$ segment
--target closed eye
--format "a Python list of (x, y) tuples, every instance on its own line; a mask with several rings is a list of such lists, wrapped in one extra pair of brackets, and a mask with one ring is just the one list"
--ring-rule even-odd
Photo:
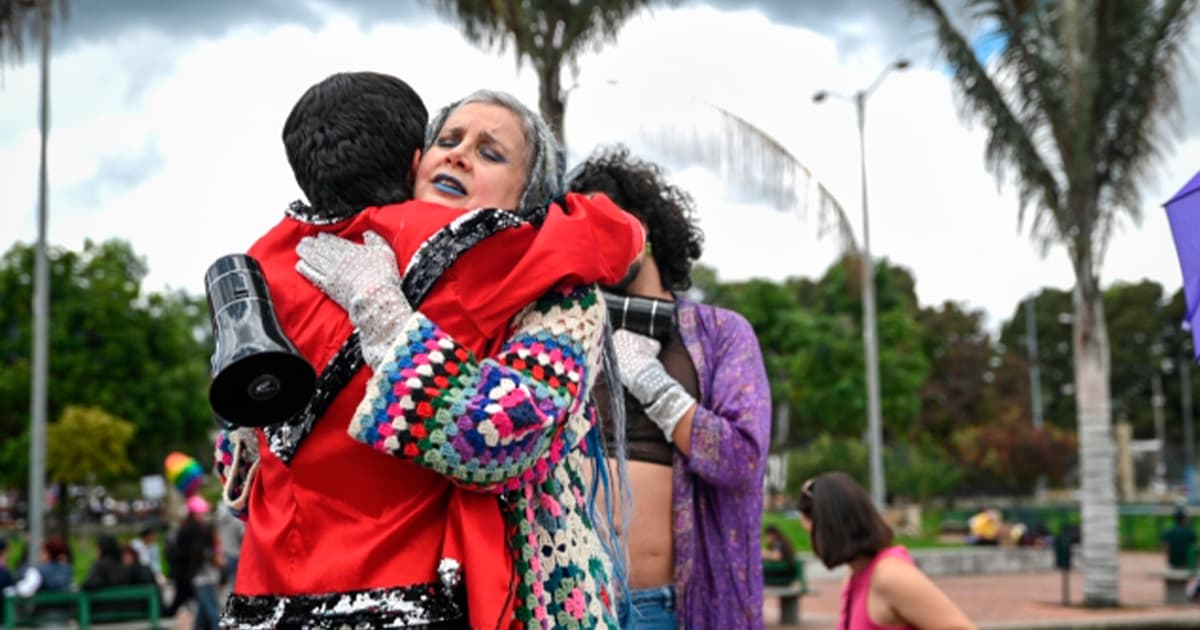
[(480, 149), (480, 154), (487, 160), (498, 163), (506, 163), (508, 160), (504, 155), (489, 147), (485, 146)]

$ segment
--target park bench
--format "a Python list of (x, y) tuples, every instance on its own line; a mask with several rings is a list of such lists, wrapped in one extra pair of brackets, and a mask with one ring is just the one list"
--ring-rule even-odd
[(66, 619), (74, 618), (82, 629), (90, 628), (90, 610), (86, 595), (83, 591), (41, 591), (27, 598), (12, 595), (4, 597), (4, 621), (6, 630), (11, 630), (18, 625), (35, 625), (60, 624)]
[[(780, 624), (786, 626), (792, 626), (800, 624), (800, 599), (810, 591), (806, 581), (803, 559), (799, 559), (794, 562), (795, 570), (795, 577), (789, 584), (764, 584), (764, 598), (780, 598)], [(771, 566), (779, 566), (779, 562), (764, 561), (764, 568)]]
[(148, 619), (152, 628), (160, 628), (160, 596), (156, 585), (152, 584), (133, 585), (112, 587), (86, 592), (90, 610), (90, 617), (93, 622), (106, 622)]
[(1151, 576), (1163, 579), (1165, 600), (1166, 605), (1185, 605), (1189, 603), (1186, 593), (1186, 587), (1188, 583), (1195, 574), (1195, 570), (1183, 568), (1168, 568), (1163, 570), (1151, 571)]
[(161, 616), (158, 589), (152, 584), (104, 588), (93, 591), (42, 591), (28, 598), (10, 596), (4, 597), (4, 621), (6, 630), (11, 630), (17, 626), (40, 625), (60, 623), (66, 619), (75, 619), (81, 630), (87, 630), (93, 622), (102, 622), (147, 619), (152, 628), (159, 628)]

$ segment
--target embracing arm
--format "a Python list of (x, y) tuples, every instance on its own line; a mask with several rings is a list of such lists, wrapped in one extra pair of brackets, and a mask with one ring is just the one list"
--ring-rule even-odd
[(410, 317), (370, 382), (348, 431), (354, 439), (438, 472), (469, 488), (499, 493), (544, 478), (548, 468), (584, 437), (572, 433), (565, 420), (586, 404), (598, 361), (604, 306), (593, 286), (555, 289), (519, 313), (513, 321), (513, 332), (496, 356), (479, 359), (419, 312)]
[(746, 487), (761, 483), (769, 444), (771, 420), (771, 399), (769, 386), (758, 342), (749, 323), (741, 316), (729, 311), (723, 311), (718, 314), (716, 329), (720, 337), (714, 347), (713, 356), (707, 358), (713, 369), (711, 406), (695, 405), (674, 430), (675, 442), (686, 456), (689, 469), (713, 485), (721, 487)]
[(974, 626), (962, 611), (922, 572), (912, 564), (898, 559), (886, 558), (879, 561), (872, 576), (870, 590), (884, 600), (891, 611), (904, 623), (921, 630), (974, 630)]

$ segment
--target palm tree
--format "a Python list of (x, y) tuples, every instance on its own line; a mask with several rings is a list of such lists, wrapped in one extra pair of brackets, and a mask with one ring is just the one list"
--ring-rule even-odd
[(1082, 556), (1085, 604), (1110, 607), (1118, 603), (1118, 541), (1110, 394), (1110, 348), (1100, 290), (1100, 269), (1111, 232), (1119, 220), (1140, 218), (1139, 186), (1144, 175), (1170, 144), (1162, 123), (1178, 106), (1177, 81), (1186, 28), (1196, 0), (971, 0), (968, 4), (1005, 45), (994, 61), (983, 63), (938, 0), (910, 0), (936, 27), (941, 52), (953, 71), (953, 79), (962, 99), (964, 117), (983, 121), (989, 131), (984, 160), (999, 180), (1011, 169), (1020, 199), (1019, 221), (1023, 224), (1030, 209), (1029, 231), (1045, 252), (1052, 243), (1064, 245), (1075, 274), (1073, 348), (1082, 487)]
[(576, 72), (578, 57), (584, 50), (597, 48), (606, 41), (613, 41), (622, 25), (641, 8), (650, 4), (655, 0), (436, 0), (435, 4), (440, 11), (458, 22), (464, 35), (470, 40), (490, 48), (498, 46), (502, 52), (510, 43), (515, 52), (518, 66), (527, 59), (532, 65), (539, 79), (539, 109), (560, 143), (564, 142), (563, 127), (567, 94), (562, 88), (561, 76), (564, 63)]
[(67, 6), (66, 0), (61, 0), (57, 3), (52, 0), (0, 0), (0, 63), (4, 62), (6, 57), (11, 56), (19, 60), (23, 54), (25, 38), (33, 31), (40, 28), (37, 21), (42, 15), (43, 8), (49, 11), (49, 15), (52, 19), (56, 11), (60, 16), (65, 14)]

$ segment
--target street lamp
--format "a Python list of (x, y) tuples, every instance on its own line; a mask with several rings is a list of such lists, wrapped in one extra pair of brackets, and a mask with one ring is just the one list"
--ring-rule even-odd
[(49, 77), (51, 2), (41, 2), (40, 13), (41, 77), (39, 118), (40, 138), (39, 190), (38, 195), (38, 231), (35, 260), (32, 313), (34, 319), (31, 385), (30, 469), (28, 508), (27, 512), (29, 535), (26, 548), (30, 561), (36, 558), (44, 540), (45, 458), (46, 449), (49, 315), (49, 266), (47, 248), (48, 189), (47, 154), (49, 123)]
[(829, 95), (852, 101), (856, 108), (860, 155), (861, 200), (863, 219), (861, 261), (863, 293), (863, 334), (868, 400), (868, 444), (870, 464), (871, 493), (873, 501), (881, 512), (885, 506), (885, 483), (882, 459), (882, 427), (878, 359), (874, 272), (870, 246), (867, 177), (865, 150), (865, 103), (867, 98), (892, 70), (904, 70), (910, 65), (908, 60), (901, 58), (885, 67), (868, 87), (858, 91), (851, 98), (821, 89), (812, 96), (814, 103), (822, 103)]

